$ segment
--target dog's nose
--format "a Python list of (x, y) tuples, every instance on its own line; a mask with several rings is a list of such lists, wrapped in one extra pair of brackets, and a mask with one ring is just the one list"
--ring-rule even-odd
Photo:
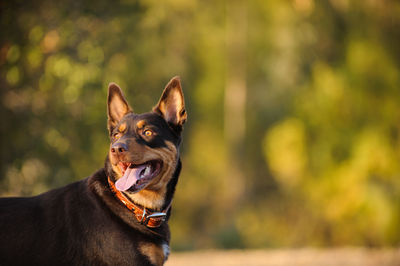
[(117, 142), (118, 143), (114, 143), (111, 148), (111, 152), (115, 154), (121, 154), (125, 153), (128, 149), (127, 145), (125, 143)]

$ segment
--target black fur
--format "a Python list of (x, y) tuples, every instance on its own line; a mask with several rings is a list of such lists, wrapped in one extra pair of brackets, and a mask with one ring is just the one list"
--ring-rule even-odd
[[(168, 226), (165, 222), (160, 228), (150, 229), (140, 224), (132, 217), (132, 213), (124, 206), (117, 202), (108, 185), (105, 169), (101, 169), (90, 177), (62, 188), (50, 191), (39, 196), (28, 198), (4, 198), (0, 200), (0, 265), (152, 265), (147, 257), (141, 254), (138, 249), (138, 244), (144, 242), (151, 242), (156, 244), (169, 243), (170, 234)], [(180, 169), (178, 169), (170, 183), (173, 184), (170, 190), (172, 194), (178, 178)]]

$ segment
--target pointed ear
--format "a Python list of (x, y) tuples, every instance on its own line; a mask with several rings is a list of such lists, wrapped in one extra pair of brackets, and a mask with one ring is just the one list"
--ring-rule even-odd
[(132, 111), (131, 107), (130, 107), (125, 98), (121, 89), (118, 85), (114, 83), (110, 83), (108, 89), (108, 103), (107, 107), (108, 121), (108, 129), (110, 133), (111, 133), (113, 129), (118, 123), (122, 118), (123, 116)]
[(185, 123), (187, 118), (187, 114), (185, 108), (184, 98), (179, 77), (173, 77), (170, 81), (166, 86), (162, 95), (157, 105), (153, 109), (153, 111), (161, 115), (168, 123), (172, 128), (180, 132), (184, 123)]

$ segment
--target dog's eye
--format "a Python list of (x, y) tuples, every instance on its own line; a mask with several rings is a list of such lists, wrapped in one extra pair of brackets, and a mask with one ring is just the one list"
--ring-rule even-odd
[(123, 134), (119, 133), (114, 133), (113, 136), (114, 140), (118, 140), (121, 136)]
[(154, 133), (150, 130), (148, 129), (144, 131), (143, 134), (148, 137), (152, 136), (153, 134)]

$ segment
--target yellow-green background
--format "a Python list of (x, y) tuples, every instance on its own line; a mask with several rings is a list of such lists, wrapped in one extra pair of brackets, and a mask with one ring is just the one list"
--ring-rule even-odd
[(183, 168), (174, 201), (171, 221), (173, 249), (180, 250), (211, 248), (247, 248), (358, 245), (378, 247), (399, 245), (400, 238), (400, 2), (393, 0), (290, 0), (281, 1), (251, 0), (247, 1), (209, 0), (122, 1), (90, 0), (81, 1), (57, 0), (19, 1), (12, 0), (0, 2), (0, 115), (0, 195), (32, 195), (82, 179), (102, 167), (108, 148), (106, 125), (106, 91), (108, 82), (116, 82), (123, 88), (135, 112), (147, 112), (157, 101), (165, 84), (175, 75), (181, 75), (188, 113), (182, 148)]

